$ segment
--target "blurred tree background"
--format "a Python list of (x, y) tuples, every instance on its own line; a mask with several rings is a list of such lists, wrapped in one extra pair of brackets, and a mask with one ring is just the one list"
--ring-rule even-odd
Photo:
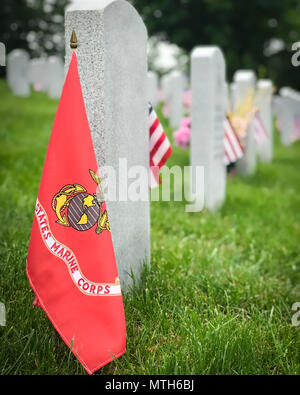
[[(64, 15), (65, 7), (69, 4), (70, 0), (1, 0), (0, 17), (0, 41), (5, 44), (7, 54), (15, 48), (19, 48), (26, 49), (32, 57), (37, 57), (55, 54), (64, 55)], [(3, 76), (5, 72), (4, 68), (0, 68), (0, 75)]]
[(300, 89), (300, 70), (292, 65), (291, 60), (292, 53), (291, 48), (293, 42), (300, 41), (300, 0), (254, 0), (248, 1), (226, 0), (158, 0), (131, 0), (133, 4), (143, 17), (150, 36), (156, 35), (161, 39), (170, 41), (189, 52), (197, 45), (218, 45), (223, 50), (227, 64), (227, 77), (230, 81), (235, 70), (244, 68), (257, 70), (258, 78), (271, 77), (278, 86), (287, 85)]
[[(288, 85), (300, 90), (300, 73), (298, 67), (292, 66), (291, 59), (293, 53), (291, 49), (292, 43), (300, 40), (300, 0), (254, 0), (250, 1), (220, 0), (130, 0), (142, 16), (149, 32), (149, 36), (175, 44), (187, 54), (197, 45), (217, 45), (222, 48), (227, 62), (227, 79), (231, 80), (235, 69), (248, 68), (256, 70), (259, 78), (271, 77), (277, 86)], [(63, 21), (64, 9), (70, 0), (1, 0), (0, 21), (0, 41), (4, 42), (8, 53), (15, 48), (26, 48), (34, 56), (57, 53), (63, 54), (64, 48), (64, 25)]]

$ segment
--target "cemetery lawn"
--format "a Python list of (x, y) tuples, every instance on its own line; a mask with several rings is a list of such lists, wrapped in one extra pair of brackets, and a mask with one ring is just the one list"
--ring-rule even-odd
[[(152, 242), (151, 270), (144, 270), (140, 284), (124, 297), (127, 326), (127, 351), (125, 355), (106, 366), (95, 374), (300, 374), (300, 328), (292, 325), (292, 305), (300, 300), (300, 141), (289, 147), (281, 147), (276, 131), (275, 158), (272, 164), (259, 164), (256, 174), (248, 178), (236, 177), (228, 179), (226, 203), (219, 213), (185, 213), (185, 202), (151, 202)], [(0, 327), (0, 374), (85, 374), (84, 370), (61, 339), (42, 310), (32, 306), (34, 295), (27, 280), (25, 270), (27, 250), (36, 199), (46, 150), (58, 102), (47, 98), (44, 94), (35, 93), (29, 98), (16, 98), (11, 95), (5, 83), (0, 80), (0, 159), (1, 163), (0, 174), (0, 301), (6, 305), (6, 327)], [(176, 147), (168, 165), (189, 165), (189, 153)], [(166, 120), (162, 118), (170, 139), (173, 133), (167, 126)]]

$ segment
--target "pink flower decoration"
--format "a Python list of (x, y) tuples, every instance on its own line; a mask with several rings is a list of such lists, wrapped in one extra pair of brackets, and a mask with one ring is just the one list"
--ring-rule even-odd
[(181, 127), (185, 127), (190, 128), (191, 120), (191, 118), (190, 117), (186, 117), (182, 119), (181, 123)]
[(181, 123), (180, 129), (179, 129), (173, 133), (174, 143), (175, 145), (179, 146), (184, 149), (186, 149), (189, 147), (190, 141), (191, 132), (190, 127), (190, 122), (191, 122), (190, 118), (184, 118)]

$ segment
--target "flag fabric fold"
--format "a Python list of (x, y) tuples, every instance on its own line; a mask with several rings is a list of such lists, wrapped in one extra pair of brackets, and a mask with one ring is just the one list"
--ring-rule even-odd
[(99, 175), (83, 98), (77, 65), (77, 56), (74, 50), (54, 122), (45, 161), (35, 210), (27, 260), (27, 277), (36, 296), (34, 304), (43, 309), (64, 341), (89, 374), (91, 374), (124, 353), (126, 346), (126, 329), (123, 302), (105, 202), (101, 190), (101, 180)]

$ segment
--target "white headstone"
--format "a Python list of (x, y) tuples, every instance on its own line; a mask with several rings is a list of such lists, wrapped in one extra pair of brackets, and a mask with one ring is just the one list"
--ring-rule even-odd
[(127, 196), (127, 180), (126, 165), (128, 172), (133, 165), (149, 170), (149, 132), (147, 86), (147, 31), (140, 16), (131, 4), (123, 0), (100, 0), (91, 4), (87, 1), (81, 3), (80, 10), (69, 9), (66, 13), (65, 22), (66, 58), (66, 68), (69, 65), (72, 51), (69, 45), (72, 30), (75, 30), (78, 40), (77, 56), (78, 60), (78, 67), (85, 104), (96, 156), (100, 170), (102, 166), (112, 166), (116, 172), (119, 187), (117, 191), (117, 201), (106, 200), (113, 242), (120, 279), (124, 290), (131, 282), (131, 269), (137, 279), (145, 261), (150, 261), (150, 201), (128, 201)]
[(156, 107), (158, 103), (158, 74), (152, 71), (148, 71), (147, 76), (147, 95), (148, 99), (151, 103), (153, 107)]
[(278, 95), (279, 94), (274, 94), (272, 97), (272, 112), (277, 119), (278, 121), (280, 117), (280, 121), (281, 120), (282, 114), (282, 110), (283, 98)]
[(258, 80), (257, 84), (256, 103), (258, 107), (261, 120), (265, 128), (268, 135), (267, 139), (258, 145), (258, 153), (259, 159), (263, 162), (271, 162), (273, 157), (273, 134), (272, 105), (272, 101), (273, 85), (271, 80), (267, 79)]
[(277, 100), (277, 107), (280, 103), (281, 110), (280, 108), (281, 120), (281, 135), (280, 133), (281, 143), (286, 146), (291, 145), (293, 136), (296, 132), (296, 121), (300, 114), (299, 113), (300, 101), (295, 93), (290, 87), (284, 87), (279, 90), (279, 100)]
[[(255, 73), (251, 70), (240, 70), (234, 73), (234, 80), (236, 87), (234, 102), (234, 106), (235, 110), (239, 107), (245, 105), (246, 101), (248, 102), (249, 106), (248, 110), (252, 110), (250, 107), (254, 105), (254, 95), (255, 89), (256, 77)], [(254, 126), (253, 121), (249, 124), (244, 142), (245, 155), (240, 159), (236, 163), (237, 173), (244, 175), (249, 175), (254, 173), (256, 169), (256, 147), (254, 131)]]
[(0, 66), (5, 66), (6, 64), (6, 50), (5, 46), (1, 41), (0, 44)]
[(226, 110), (225, 103), (225, 61), (222, 51), (217, 47), (198, 47), (194, 49), (191, 55), (191, 81), (192, 95), (191, 126), (191, 146), (190, 157), (192, 175), (191, 182), (191, 190), (195, 191), (196, 179), (196, 166), (204, 166), (204, 203), (205, 207), (212, 211), (217, 209), (224, 203), (226, 188), (226, 169), (224, 163), (224, 122)]
[(293, 110), (294, 126), (294, 132), (291, 137), (292, 137), (292, 142), (299, 139), (300, 137), (300, 93), (297, 91), (291, 88), (290, 93), (290, 97), (292, 101), (291, 105)]
[(236, 95), (236, 86), (235, 82), (231, 82), (233, 83), (230, 83), (229, 88), (230, 104), (230, 111), (233, 112), (235, 111)]
[(57, 56), (50, 56), (48, 59), (47, 71), (48, 77), (48, 82), (47, 86), (48, 92), (49, 97), (52, 98), (56, 99), (60, 97), (61, 95), (63, 85), (64, 81), (64, 64), (62, 60)]
[(28, 79), (28, 75), (29, 55), (25, 50), (21, 49), (14, 49), (7, 57), (7, 81), (14, 95), (26, 97), (30, 95), (30, 85)]
[(170, 117), (170, 125), (172, 128), (176, 128), (180, 126), (181, 121), (183, 117), (184, 99), (184, 93), (185, 81), (183, 73), (181, 71), (173, 70), (170, 75), (169, 88), (170, 90), (169, 95)]
[(161, 77), (160, 84), (162, 96), (162, 99), (166, 105), (169, 101), (171, 90), (171, 73), (167, 73)]
[(225, 81), (224, 85), (225, 97), (225, 109), (226, 113), (229, 111), (231, 111), (230, 94), (229, 89), (229, 84)]
[(29, 81), (35, 91), (41, 91), (46, 92), (48, 89), (49, 76), (48, 73), (48, 63), (47, 58), (35, 58), (30, 60), (28, 73)]

